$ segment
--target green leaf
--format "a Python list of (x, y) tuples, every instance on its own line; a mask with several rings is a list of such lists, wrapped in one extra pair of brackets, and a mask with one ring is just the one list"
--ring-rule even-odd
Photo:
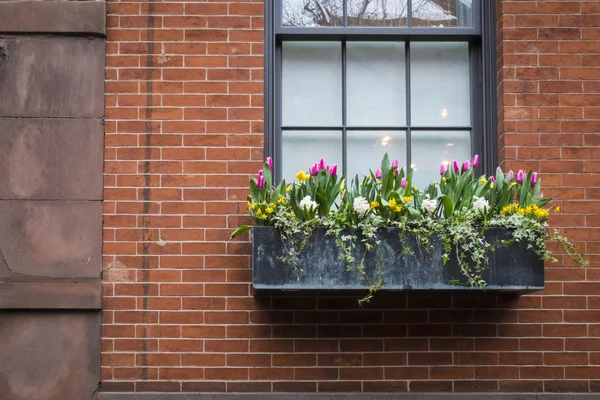
[(444, 212), (445, 218), (449, 218), (452, 216), (454, 209), (454, 205), (452, 200), (449, 196), (445, 195), (441, 196), (441, 197), (444, 208)]
[(255, 202), (261, 202), (259, 189), (257, 186), (256, 180), (253, 178), (252, 178), (249, 183), (250, 193)]
[(254, 228), (252, 227), (254, 226), (246, 225), (242, 225), (236, 229), (230, 236), (230, 240)]

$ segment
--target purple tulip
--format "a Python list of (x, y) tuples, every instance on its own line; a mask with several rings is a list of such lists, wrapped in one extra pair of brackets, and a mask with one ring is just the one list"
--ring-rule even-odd
[(471, 168), (471, 164), (469, 160), (467, 160), (463, 163), (462, 167), (462, 171), (466, 171), (470, 169)]
[(257, 183), (257, 187), (262, 188), (264, 185), (264, 177), (262, 174), (258, 176)]
[(330, 174), (335, 177), (336, 175), (337, 177), (337, 164), (334, 164), (332, 168), (331, 169)]
[(312, 167), (310, 171), (311, 176), (315, 176), (318, 175), (319, 171), (317, 163), (315, 163)]
[(473, 159), (472, 164), (475, 167), (477, 167), (479, 163), (479, 156), (480, 155), (476, 154)]
[(495, 177), (494, 176), (490, 176), (489, 178), (490, 182), (495, 183)]
[(537, 172), (533, 172), (530, 183), (534, 185), (536, 184), (538, 179), (538, 175)]
[(398, 159), (394, 158), (391, 164), (390, 168), (395, 168), (397, 169), (399, 165)]
[(375, 173), (376, 180), (377, 179), (381, 179), (382, 177), (382, 172), (380, 168), (378, 168)]
[(266, 159), (266, 163), (268, 164), (270, 170), (272, 171), (273, 169), (273, 161), (271, 157), (267, 157)]
[(455, 160), (453, 160), (453, 167), (456, 173), (459, 173), (460, 172), (460, 168), (457, 161)]
[(258, 174), (259, 177), (263, 176), (263, 171), (262, 170), (258, 170), (257, 174)]
[(517, 175), (517, 180), (519, 183), (523, 183), (524, 179), (524, 172), (523, 170), (519, 170), (519, 171)]
[(407, 183), (406, 178), (403, 177), (401, 181), (401, 187), (406, 187), (407, 185)]
[(323, 158), (321, 158), (318, 165), (318, 169), (319, 171), (325, 169), (325, 163)]
[(443, 162), (440, 166), (440, 175), (444, 175), (447, 170), (447, 167)]

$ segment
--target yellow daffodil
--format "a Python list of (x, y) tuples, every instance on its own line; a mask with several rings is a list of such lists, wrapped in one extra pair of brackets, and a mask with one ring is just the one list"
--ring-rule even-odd
[(479, 183), (481, 184), (485, 184), (487, 181), (487, 179), (483, 177), (481, 179), (480, 177)]
[(256, 212), (257, 215), (261, 215), (262, 214), (262, 210), (259, 208)]
[(397, 204), (395, 199), (393, 198), (389, 200), (389, 205), (391, 209), (392, 207), (392, 209), (396, 207), (396, 203)]
[(510, 185), (510, 187), (513, 187), (517, 185), (517, 182), (512, 182)]
[(382, 183), (382, 181), (380, 180), (376, 182), (378, 183), (376, 184), (381, 185)]
[(405, 203), (409, 203), (413, 201), (413, 197), (411, 196), (404, 196), (403, 198), (403, 202)]
[(288, 185), (286, 189), (286, 193), (289, 193), (291, 190), (291, 185)]
[(295, 218), (296, 216), (296, 214), (295, 213), (291, 213), (291, 217)]
[(447, 178), (446, 177), (442, 177), (442, 182), (445, 183), (447, 182)]
[(343, 201), (344, 197), (344, 193), (341, 193), (340, 195), (340, 199), (342, 199)]
[(343, 191), (345, 189), (345, 185), (343, 181), (340, 186), (340, 191)]
[(263, 214), (261, 218), (264, 220), (265, 219), (267, 219), (267, 215), (265, 214)]
[(380, 204), (376, 201), (372, 201), (370, 204), (370, 208), (373, 209), (378, 207), (379, 205)]
[(265, 209), (265, 213), (267, 214), (271, 214), (273, 211), (274, 210), (270, 207), (268, 207)]
[(300, 171), (296, 174), (296, 178), (300, 181), (305, 181), (309, 179), (310, 179), (310, 175), (308, 174), (304, 171)]
[(249, 202), (248, 203), (248, 207), (250, 210), (254, 210), (255, 206), (253, 203)]
[(395, 208), (395, 209), (396, 212), (400, 212), (402, 210), (402, 206), (401, 205), (397, 205)]
[(494, 188), (494, 184), (493, 181), (490, 185), (490, 189), (493, 189)]
[(282, 195), (280, 195), (278, 201), (277, 199), (277, 203), (282, 205), (285, 204), (285, 197)]
[(558, 213), (561, 212), (561, 208), (557, 205), (556, 207), (555, 205), (554, 212)]

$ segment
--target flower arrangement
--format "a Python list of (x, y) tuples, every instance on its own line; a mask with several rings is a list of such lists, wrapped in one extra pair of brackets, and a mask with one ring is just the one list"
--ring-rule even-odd
[[(299, 171), (295, 181), (288, 184), (283, 180), (275, 186), (272, 181), (272, 159), (268, 157), (256, 178), (250, 179), (250, 194), (248, 198), (248, 211), (258, 226), (274, 226), (279, 229), (287, 247), (285, 261), (293, 264), (314, 228), (325, 227), (329, 235), (335, 235), (337, 244), (350, 269), (356, 268), (371, 285), (370, 294), (363, 300), (368, 301), (385, 283), (381, 276), (366, 276), (360, 259), (356, 261), (354, 250), (359, 239), (368, 251), (374, 249), (377, 242), (375, 232), (380, 228), (391, 227), (400, 228), (404, 235), (414, 235), (422, 249), (429, 249), (429, 238), (435, 234), (440, 236), (444, 249), (442, 256), (444, 263), (454, 256), (465, 279), (452, 283), (483, 287), (487, 284), (481, 277), (487, 263), (488, 253), (499, 246), (506, 246), (515, 241), (526, 241), (542, 260), (557, 261), (547, 246), (547, 241), (555, 241), (580, 267), (588, 264), (576, 247), (556, 230), (550, 229), (547, 223), (551, 211), (560, 212), (558, 206), (550, 207), (551, 199), (544, 197), (541, 191), (541, 180), (536, 172), (512, 171), (505, 173), (498, 167), (495, 176), (475, 176), (475, 169), (479, 163), (479, 155), (460, 164), (456, 160), (440, 166), (440, 181), (428, 185), (422, 192), (412, 185), (413, 170), (407, 172), (385, 154), (379, 167), (360, 178), (357, 174), (347, 186), (345, 177), (338, 176), (337, 165), (328, 166), (322, 158), (307, 171)], [(489, 243), (485, 240), (484, 231), (495, 227), (508, 228), (512, 233), (512, 239), (499, 243)], [(242, 225), (231, 234), (232, 238), (251, 229), (252, 226)]]

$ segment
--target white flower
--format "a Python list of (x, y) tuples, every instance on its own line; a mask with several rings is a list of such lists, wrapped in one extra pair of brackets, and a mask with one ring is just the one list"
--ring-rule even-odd
[(306, 208), (309, 212), (313, 210), (314, 209), (318, 208), (318, 204), (315, 201), (314, 202), (310, 196), (305, 196), (300, 202), (299, 204), (301, 208)]
[(484, 198), (481, 198), (476, 196), (474, 197), (475, 201), (473, 203), (473, 208), (476, 212), (481, 213), (485, 213), (489, 209), (489, 205), (488, 201)]
[(436, 211), (438, 204), (437, 200), (431, 200), (427, 194), (426, 199), (422, 200), (422, 204), (421, 206), (422, 210), (428, 213), (432, 214)]
[(362, 218), (369, 211), (370, 207), (369, 202), (363, 197), (358, 196), (360, 197), (355, 198), (353, 204), (354, 209), (358, 216)]

